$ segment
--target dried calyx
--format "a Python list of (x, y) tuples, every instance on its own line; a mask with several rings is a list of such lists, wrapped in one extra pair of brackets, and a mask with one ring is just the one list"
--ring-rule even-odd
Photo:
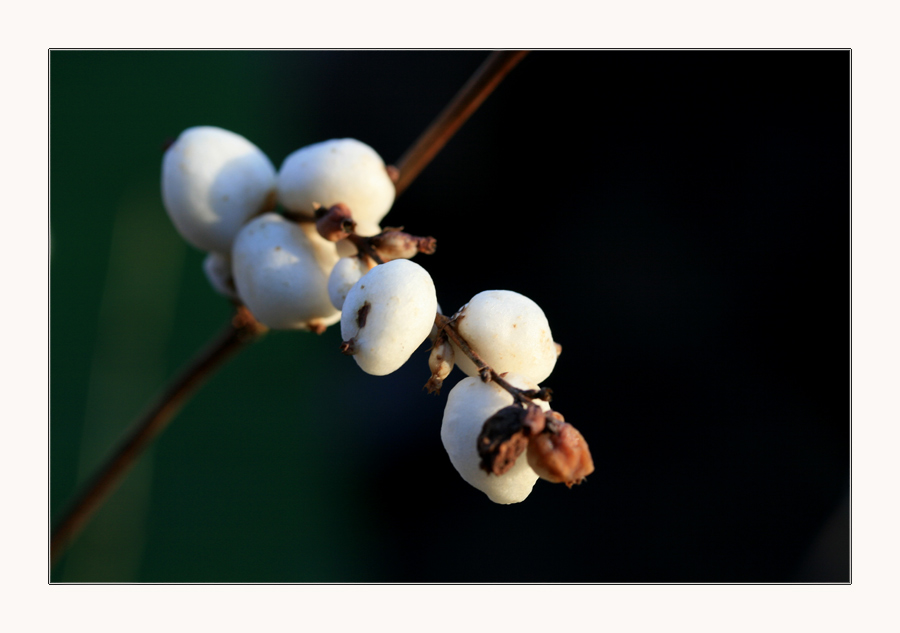
[(337, 203), (328, 208), (320, 207), (315, 211), (316, 224), (316, 228), (319, 234), (328, 241), (335, 242), (349, 237), (355, 230), (356, 223), (353, 219), (349, 209), (344, 203)]
[(429, 368), (432, 374), (424, 388), (431, 394), (439, 394), (444, 381), (453, 369), (455, 358), (455, 353), (453, 347), (448, 340), (445, 333), (439, 332), (435, 338), (433, 344), (429, 357)]
[(545, 413), (535, 403), (524, 407), (519, 404), (513, 404), (499, 410), (486, 421), (477, 441), (481, 469), (498, 476), (502, 475), (510, 469), (528, 446), (529, 438), (543, 431), (545, 424)]
[(369, 241), (373, 248), (385, 262), (396, 259), (410, 259), (419, 253), (432, 254), (436, 251), (436, 240), (432, 237), (419, 237), (403, 232), (403, 227), (387, 227), (380, 234), (370, 237)]
[(565, 483), (568, 487), (581, 482), (594, 471), (594, 465), (587, 444), (579, 431), (569, 423), (554, 420), (555, 424), (548, 424), (548, 431), (531, 439), (528, 446), (527, 459), (529, 464), (540, 477), (553, 483)]

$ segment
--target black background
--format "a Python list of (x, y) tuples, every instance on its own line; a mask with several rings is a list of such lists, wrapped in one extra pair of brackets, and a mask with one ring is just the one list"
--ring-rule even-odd
[[(588, 439), (597, 469), (584, 485), (570, 489), (540, 481), (524, 503), (499, 507), (457, 477), (438, 435), (446, 392), (462, 375), (456, 370), (440, 398), (421, 391), (428, 374), (424, 350), (389, 378), (369, 377), (339, 353), (336, 327), (321, 335), (273, 332), (215, 376), (148, 454), (143, 489), (127, 481), (55, 572), (52, 579), (175, 582), (760, 582), (849, 581), (850, 372), (849, 337), (850, 53), (842, 51), (537, 51), (529, 53), (396, 203), (383, 223), (438, 238), (437, 254), (416, 259), (433, 275), (443, 311), (449, 314), (481, 290), (509, 288), (541, 304), (563, 352), (546, 385), (554, 390), (554, 404)], [(199, 123), (226, 126), (256, 142), (276, 163), (301, 145), (336, 137), (356, 137), (394, 162), (485, 58), (483, 51), (405, 52), (54, 52), (51, 57), (52, 330), (51, 507), (54, 517), (102, 449), (76, 456), (90, 420), (89, 392), (124, 398), (113, 382), (103, 388), (103, 297), (113, 266), (113, 211), (72, 217), (72, 204), (98, 200), (87, 173), (101, 170), (83, 156), (87, 147), (111, 162), (106, 191), (133, 181), (170, 252), (177, 242), (158, 197), (159, 148), (151, 143)], [(186, 247), (159, 374), (134, 373), (137, 388), (105, 427), (111, 439), (228, 316), (228, 306), (204, 286), (198, 252)], [(86, 227), (97, 246), (66, 249), (66, 236)], [(139, 266), (144, 271), (172, 259), (154, 245)], [(122, 551), (132, 552), (129, 568), (115, 568)], [(142, 338), (140, 328), (120, 333), (125, 342)], [(157, 288), (149, 283), (143, 296), (150, 306)], [(110, 115), (129, 122), (111, 131)]]

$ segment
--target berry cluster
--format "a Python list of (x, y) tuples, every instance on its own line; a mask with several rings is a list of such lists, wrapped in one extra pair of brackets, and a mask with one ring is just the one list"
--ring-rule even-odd
[(425, 340), (431, 339), (429, 391), (437, 394), (455, 364), (468, 376), (450, 390), (440, 434), (451, 461), (465, 481), (486, 493), (491, 500), (505, 504), (523, 501), (539, 477), (572, 486), (594, 470), (583, 436), (549, 407), (550, 390), (537, 387), (553, 371), (559, 352), (542, 309), (529, 299), (512, 291), (480, 292), (451, 317), (442, 316), (431, 275), (411, 259), (416, 253), (434, 253), (435, 241), (379, 225), (394, 203), (397, 170), (388, 166), (372, 148), (354, 139), (332, 140), (304, 147), (287, 157), (278, 172), (264, 153), (242, 136), (216, 127), (195, 127), (184, 131), (165, 153), (162, 168), (162, 199), (176, 229), (191, 244), (208, 252), (203, 268), (214, 289), (250, 311), (261, 324), (274, 329), (300, 329), (319, 333), (340, 320), (343, 353), (351, 355), (364, 372), (381, 376), (399, 369)]

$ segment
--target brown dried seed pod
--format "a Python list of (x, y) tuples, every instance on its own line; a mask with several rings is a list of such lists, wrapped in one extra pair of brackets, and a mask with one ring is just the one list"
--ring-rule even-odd
[(369, 241), (372, 247), (384, 262), (396, 259), (410, 259), (418, 253), (433, 254), (437, 245), (434, 237), (419, 237), (403, 232), (401, 227), (397, 228), (386, 228), (380, 235), (372, 236)]
[(516, 403), (499, 410), (485, 422), (477, 441), (477, 447), (481, 462), (480, 466), (482, 470), (499, 476), (507, 472), (526, 449), (530, 438), (542, 433), (545, 427), (545, 413), (537, 404), (529, 404), (526, 408)]
[(348, 237), (353, 231), (356, 224), (352, 217), (350, 209), (342, 203), (337, 203), (328, 209), (318, 208), (315, 213), (316, 221), (316, 228), (319, 234), (324, 238), (330, 241), (335, 242)]
[(527, 414), (526, 410), (518, 404), (513, 404), (500, 409), (496, 413), (486, 420), (481, 432), (478, 437), (476, 446), (481, 460), (480, 469), (498, 476), (508, 471), (515, 463), (517, 459), (527, 447), (529, 433), (524, 427), (523, 422)]
[(439, 394), (443, 381), (449, 374), (454, 366), (454, 351), (452, 346), (446, 338), (442, 336), (435, 341), (429, 357), (429, 367), (432, 373), (431, 377), (424, 388), (430, 393)]
[(570, 424), (557, 421), (547, 425), (559, 430), (555, 432), (549, 431), (532, 438), (529, 442), (527, 452), (527, 459), (530, 466), (541, 478), (554, 483), (564, 483), (569, 487), (582, 482), (586, 476), (595, 470), (588, 446), (581, 433)]

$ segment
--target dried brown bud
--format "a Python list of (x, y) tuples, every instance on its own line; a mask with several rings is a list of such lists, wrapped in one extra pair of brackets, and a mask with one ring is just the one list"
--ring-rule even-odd
[(347, 341), (343, 341), (340, 346), (340, 350), (342, 354), (348, 355), (352, 355), (356, 353), (355, 343), (355, 339), (353, 337)]
[(418, 253), (433, 254), (436, 248), (436, 240), (432, 237), (420, 237), (411, 235), (402, 231), (402, 227), (397, 228), (387, 228), (379, 234), (368, 239), (370, 245), (384, 262), (396, 259), (410, 259)]
[(342, 203), (338, 203), (326, 210), (322, 207), (317, 208), (315, 213), (316, 221), (316, 228), (319, 234), (327, 240), (335, 242), (348, 237), (353, 231), (356, 224), (348, 207)]
[(526, 414), (525, 409), (518, 405), (510, 405), (499, 410), (486, 421), (477, 440), (477, 449), (481, 459), (480, 468), (486, 472), (501, 475), (508, 471), (514, 464), (519, 455), (527, 448), (528, 439), (523, 429), (523, 420)]
[(477, 449), (481, 460), (480, 467), (485, 471), (499, 476), (507, 472), (526, 449), (529, 443), (529, 437), (542, 431), (544, 427), (544, 413), (537, 405), (530, 405), (526, 408), (516, 404), (502, 408), (486, 421), (477, 441)]
[(580, 432), (570, 424), (563, 422), (548, 422), (548, 431), (530, 439), (527, 451), (527, 459), (530, 466), (541, 478), (554, 483), (564, 483), (569, 487), (582, 482), (586, 476), (594, 471), (594, 465), (587, 444)]
[(432, 348), (429, 358), (429, 365), (432, 375), (425, 387), (429, 393), (439, 394), (443, 381), (450, 373), (454, 365), (455, 359), (454, 349), (445, 336), (440, 336), (435, 342)]

